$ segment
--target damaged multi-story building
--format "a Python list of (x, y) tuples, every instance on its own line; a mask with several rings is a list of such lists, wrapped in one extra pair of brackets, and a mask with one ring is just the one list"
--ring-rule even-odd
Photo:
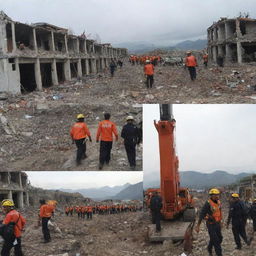
[(239, 193), (242, 198), (246, 200), (254, 199), (256, 196), (256, 176), (255, 174), (244, 178), (240, 181), (239, 188)]
[(70, 35), (66, 29), (45, 23), (36, 23), (30, 25), (14, 21), (3, 12), (0, 12), (0, 91), (14, 93), (30, 92), (36, 90), (41, 90), (45, 87), (56, 85), (72, 79), (99, 72), (109, 65), (110, 60), (127, 56), (127, 49), (121, 48), (114, 48), (109, 44), (100, 44), (93, 40), (87, 39), (85, 35), (78, 36)]
[(217, 22), (207, 29), (208, 35), (208, 49), (209, 59), (217, 63), (218, 58), (222, 58), (226, 62), (236, 62), (240, 64), (244, 62), (256, 62), (256, 19), (239, 17), (232, 19), (222, 18)]
[(0, 202), (5, 199), (11, 199), (13, 200), (16, 207), (21, 208), (22, 208), (29, 205), (29, 204), (28, 181), (26, 173), (22, 172), (0, 172)]

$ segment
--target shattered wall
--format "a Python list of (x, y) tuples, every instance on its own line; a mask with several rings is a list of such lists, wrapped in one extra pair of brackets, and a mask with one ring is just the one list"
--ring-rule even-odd
[(28, 184), (27, 175), (23, 172), (0, 172), (0, 202), (4, 199), (12, 199), (14, 202), (16, 207), (21, 208), (22, 208), (26, 205), (27, 206), (29, 205)]
[(239, 17), (234, 19), (221, 18), (218, 22), (214, 23), (207, 31), (208, 35), (208, 51), (210, 60), (217, 63), (221, 58), (226, 62), (236, 62), (240, 64), (244, 62), (256, 62), (256, 19), (244, 18)]
[[(80, 36), (69, 35), (67, 29), (61, 28), (45, 23), (37, 23), (30, 25), (16, 22), (9, 18), (4, 12), (0, 12), (0, 92), (7, 92), (14, 93), (29, 92), (35, 90), (41, 90), (45, 87), (56, 85), (62, 82), (66, 81), (93, 73), (94, 74), (101, 71), (108, 66), (110, 59), (117, 59), (127, 56), (127, 49), (119, 48), (114, 48), (109, 44), (99, 44), (92, 40), (86, 39), (84, 35)], [(89, 60), (91, 63), (91, 68), (89, 68)], [(58, 63), (66, 63), (61, 65)], [(83, 69), (82, 62), (84, 63)]]

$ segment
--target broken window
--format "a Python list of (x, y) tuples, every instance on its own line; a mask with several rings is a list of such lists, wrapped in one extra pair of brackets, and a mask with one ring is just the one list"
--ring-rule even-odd
[(65, 39), (64, 34), (60, 34), (56, 33), (54, 35), (55, 39), (54, 37), (55, 41), (54, 39), (55, 43), (55, 50), (60, 52), (64, 52), (66, 51), (65, 46)]
[(64, 63), (60, 62), (57, 62), (56, 64), (57, 70), (57, 74), (59, 83), (63, 82), (65, 81), (64, 72)]
[(256, 60), (256, 43), (242, 43), (242, 46), (244, 50), (243, 61), (248, 62), (255, 62)]
[(85, 41), (80, 39), (79, 40), (79, 50), (81, 53), (85, 53)]
[(245, 35), (246, 33), (246, 26), (245, 21), (242, 21), (241, 19), (240, 24), (240, 30), (242, 35)]
[(52, 78), (51, 67), (51, 63), (40, 63), (41, 76), (42, 82), (42, 86), (46, 88), (52, 86)]
[(12, 32), (11, 23), (9, 23), (6, 25), (6, 29), (7, 43), (7, 50), (8, 52), (12, 52), (13, 50), (13, 45)]
[(71, 74), (71, 78), (74, 78), (78, 76), (77, 69), (77, 63), (73, 62), (71, 62), (70, 65)]
[(85, 59), (81, 59), (82, 75), (85, 75), (86, 73), (86, 64)]
[(36, 66), (32, 63), (33, 64), (19, 64), (20, 74), (21, 91), (22, 93), (31, 92), (35, 90), (37, 86), (36, 87), (35, 74), (35, 70), (34, 66)]
[(15, 33), (17, 48), (21, 50), (22, 50), (27, 47), (27, 48), (32, 49), (34, 49), (33, 35), (33, 31), (32, 27), (29, 26), (24, 24), (18, 23), (19, 24), (15, 24)]
[(44, 50), (48, 51), (51, 50), (50, 47), (50, 43), (51, 33), (49, 31), (37, 28), (36, 31), (36, 39), (38, 48)]

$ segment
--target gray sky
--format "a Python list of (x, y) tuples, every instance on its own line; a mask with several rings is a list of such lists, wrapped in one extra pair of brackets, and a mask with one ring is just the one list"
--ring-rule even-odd
[(82, 171), (78, 172), (74, 171), (58, 172), (46, 172), (42, 171), (38, 172), (26, 172), (30, 181), (32, 186), (38, 187), (46, 189), (57, 189), (61, 188), (70, 189), (93, 188), (108, 186), (112, 187), (114, 186), (118, 186), (122, 185), (126, 183), (134, 184), (142, 181), (143, 177), (143, 171), (127, 172), (123, 171), (117, 172), (105, 171), (99, 172), (90, 172)]
[(30, 23), (39, 22), (45, 22), (72, 29), (76, 34), (80, 34), (85, 30), (87, 34), (98, 34), (103, 42), (118, 43), (122, 42), (145, 41), (162, 45), (167, 45), (173, 42), (182, 41), (188, 39), (206, 38), (206, 30), (212, 23), (222, 17), (232, 17), (237, 16), (240, 12), (250, 12), (251, 16), (256, 18), (255, 0), (187, 0), (128, 0), (39, 0), (28, 0), (24, 1), (12, 0), (0, 0), (0, 9), (4, 10), (11, 18), (17, 21)]
[[(256, 104), (245, 105), (223, 104), (175, 104), (173, 107), (174, 117), (176, 120), (176, 145), (180, 166), (179, 171), (186, 171), (193, 170), (207, 173), (217, 170), (224, 170), (234, 174), (243, 171), (256, 171), (256, 152), (255, 148), (256, 142)], [(159, 105), (144, 104), (143, 107), (143, 157), (144, 179), (151, 178), (155, 175), (159, 176), (159, 155), (158, 134), (153, 124), (153, 119), (159, 120)]]

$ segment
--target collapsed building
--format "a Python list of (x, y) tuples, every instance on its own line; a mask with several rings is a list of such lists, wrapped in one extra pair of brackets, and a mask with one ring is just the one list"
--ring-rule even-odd
[(0, 12), (0, 92), (8, 92), (13, 93), (30, 92), (36, 90), (40, 90), (72, 79), (99, 72), (109, 65), (111, 59), (121, 58), (127, 56), (127, 49), (121, 48), (114, 48), (109, 44), (100, 44), (93, 40), (87, 39), (85, 35), (78, 36), (70, 35), (67, 29), (58, 27), (47, 23), (36, 23), (30, 25), (14, 21), (3, 12)]
[(12, 199), (14, 202), (15, 206), (19, 208), (23, 208), (25, 206), (29, 206), (28, 180), (26, 173), (22, 172), (0, 172), (0, 202), (5, 199)]
[(244, 62), (252, 62), (256, 61), (256, 19), (238, 17), (233, 19), (222, 18), (207, 29), (208, 45), (208, 49), (209, 59), (215, 62), (217, 62), (218, 57), (222, 58), (226, 62), (236, 62), (240, 64)]
[(248, 200), (256, 198), (256, 175), (253, 175), (246, 177), (241, 180), (239, 186), (239, 193), (241, 197), (247, 201), (250, 201)]

